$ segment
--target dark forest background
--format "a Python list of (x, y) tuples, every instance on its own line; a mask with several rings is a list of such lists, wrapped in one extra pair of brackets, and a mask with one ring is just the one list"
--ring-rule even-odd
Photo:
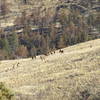
[[(6, 59), (10, 59), (25, 58), (34, 56), (38, 55), (43, 54), (47, 55), (48, 53), (56, 50), (59, 49), (82, 42), (98, 38), (100, 38), (100, 12), (99, 14), (100, 8), (98, 8), (92, 9), (94, 4), (93, 0), (89, 1), (91, 2), (87, 2), (81, 1), (80, 4), (82, 7), (86, 7), (89, 9), (86, 11), (83, 9), (79, 8), (79, 6), (72, 6), (69, 8), (63, 5), (57, 7), (54, 13), (51, 13), (48, 9), (48, 12), (45, 8), (42, 15), (39, 7), (32, 10), (28, 15), (25, 10), (22, 13), (21, 11), (21, 16), (16, 18), (15, 23), (14, 21), (14, 26), (10, 27), (2, 28), (0, 28), (0, 58), (1, 60)], [(10, 11), (8, 7), (7, 6), (6, 0), (3, 0), (3, 1), (0, 7), (1, 8), (0, 12), (0, 16), (4, 16), (3, 17), (6, 22), (6, 17), (5, 17)], [(24, 4), (27, 4), (27, 0), (23, 1)]]

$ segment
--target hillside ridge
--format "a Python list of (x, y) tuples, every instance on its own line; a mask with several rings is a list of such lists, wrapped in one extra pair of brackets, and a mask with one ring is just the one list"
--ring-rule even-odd
[[(37, 56), (37, 58), (33, 60), (30, 58), (26, 59), (12, 60), (1, 61), (0, 64), (0, 81), (6, 83), (6, 85), (16, 91), (16, 96), (17, 100), (25, 100), (27, 97), (27, 100), (33, 100), (33, 98), (36, 100), (56, 100), (61, 99), (66, 100), (80, 100), (78, 99), (74, 99), (77, 98), (77, 94), (78, 92), (80, 96), (80, 93), (86, 90), (88, 90), (89, 94), (90, 92), (92, 97), (94, 95), (98, 96), (100, 92), (99, 90), (100, 82), (100, 56), (100, 39), (95, 39), (97, 40), (94, 40), (68, 47), (63, 49), (64, 51), (64, 53), (60, 54), (58, 49), (55, 54), (47, 56), (43, 62), (40, 58), (40, 56)], [(95, 89), (95, 94), (94, 92)]]

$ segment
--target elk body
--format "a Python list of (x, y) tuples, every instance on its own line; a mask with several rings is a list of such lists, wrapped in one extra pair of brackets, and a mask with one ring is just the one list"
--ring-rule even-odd
[(36, 59), (36, 56), (32, 56), (32, 59)]
[(40, 58), (42, 61), (46, 61), (45, 60), (46, 55), (41, 55)]
[(59, 52), (60, 53), (64, 53), (64, 51), (60, 49)]

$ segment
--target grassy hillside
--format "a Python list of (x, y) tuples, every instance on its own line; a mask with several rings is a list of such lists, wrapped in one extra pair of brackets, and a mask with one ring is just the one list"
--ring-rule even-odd
[(84, 43), (78, 44), (74, 46), (68, 47), (63, 49), (65, 53), (61, 54), (57, 50), (56, 53), (52, 55), (47, 56), (43, 62), (38, 55), (37, 59), (32, 60), (31, 58), (27, 59), (3, 61), (0, 62), (0, 82), (4, 82), (7, 86), (11, 88), (15, 91), (17, 100), (100, 100), (100, 38), (96, 40), (91, 41)]

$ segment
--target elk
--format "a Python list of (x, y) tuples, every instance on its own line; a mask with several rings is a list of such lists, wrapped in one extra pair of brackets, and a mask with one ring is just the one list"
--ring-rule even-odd
[(45, 60), (46, 56), (49, 56), (47, 55), (41, 55), (40, 58), (41, 60), (47, 62), (47, 60)]
[(64, 51), (60, 49), (59, 52), (60, 53), (64, 53)]
[(20, 63), (18, 61), (17, 66), (18, 68)]
[(51, 54), (53, 54), (52, 51)]
[(51, 55), (57, 53), (55, 51), (52, 51), (48, 53), (51, 54)]
[(44, 61), (46, 56), (45, 55), (41, 55), (40, 58), (43, 62)]
[(54, 55), (56, 53), (54, 50)]
[(32, 59), (36, 59), (36, 56), (32, 56)]
[(90, 45), (90, 48), (92, 48), (92, 45)]

